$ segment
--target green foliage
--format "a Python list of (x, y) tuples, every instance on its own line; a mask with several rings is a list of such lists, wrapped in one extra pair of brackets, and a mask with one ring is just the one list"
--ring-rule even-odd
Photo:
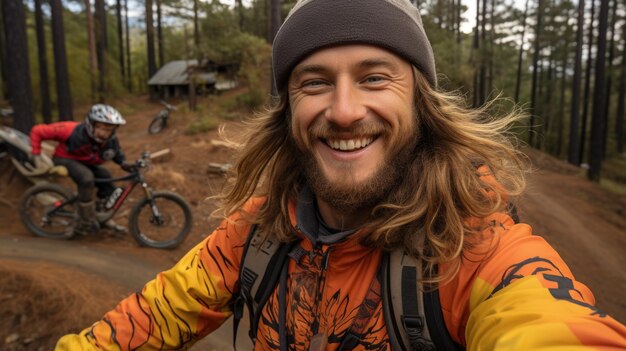
[(216, 117), (204, 116), (190, 123), (187, 127), (185, 131), (186, 134), (193, 135), (207, 132), (216, 129), (219, 125), (219, 121)]
[(265, 96), (260, 89), (250, 89), (242, 94), (238, 96), (236, 100), (238, 105), (246, 108), (250, 111), (254, 111), (267, 102)]
[(219, 125), (222, 116), (224, 112), (223, 107), (217, 103), (217, 99), (212, 96), (196, 105), (196, 111), (190, 111), (188, 104), (183, 105), (178, 112), (184, 114), (193, 116), (191, 121), (187, 126), (185, 130), (185, 134), (193, 135), (210, 131), (216, 129)]

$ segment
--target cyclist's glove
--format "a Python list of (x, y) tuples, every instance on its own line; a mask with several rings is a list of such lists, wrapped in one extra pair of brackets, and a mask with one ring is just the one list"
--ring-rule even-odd
[(136, 167), (135, 165), (131, 163), (123, 162), (120, 166), (123, 170), (129, 173), (136, 171)]

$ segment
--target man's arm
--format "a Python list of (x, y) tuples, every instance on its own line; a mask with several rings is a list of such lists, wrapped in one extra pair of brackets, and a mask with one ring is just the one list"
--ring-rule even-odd
[(64, 142), (68, 139), (76, 124), (75, 122), (59, 122), (61, 123), (43, 124), (35, 125), (31, 130), (29, 135), (31, 143), (31, 154), (35, 156), (41, 154), (41, 143), (45, 140), (55, 140), (60, 142)]
[(238, 269), (243, 247), (249, 226), (230, 223), (225, 221), (210, 236), (187, 253), (172, 269), (158, 274), (157, 278), (146, 284), (141, 293), (134, 294), (121, 301), (115, 309), (106, 313), (103, 319), (78, 334), (65, 335), (57, 342), (56, 350), (125, 350), (134, 349), (140, 346), (145, 350), (172, 349), (183, 349), (218, 328), (231, 314), (229, 305), (238, 279)]
[(510, 226), (496, 219), (488, 229), (493, 235), (493, 241), (489, 244), (494, 250), (486, 254), (485, 247), (477, 247), (474, 251), (484, 253), (466, 257), (468, 262), (474, 260), (478, 266), (469, 294), (468, 311), (464, 336), (468, 350), (542, 350), (558, 346), (562, 349), (592, 350), (603, 349), (626, 349), (626, 327), (595, 307), (595, 297), (585, 285), (575, 280), (570, 270), (555, 250), (543, 239), (533, 235), (530, 226), (523, 224)]
[(112, 140), (116, 153), (113, 159), (113, 161), (117, 164), (121, 166), (124, 165), (126, 158), (124, 153), (119, 142), (119, 140), (116, 135)]
[(32, 127), (29, 135), (31, 144), (31, 154), (36, 156), (41, 154), (41, 145), (42, 141), (48, 138), (44, 136), (49, 134), (49, 125), (39, 124)]

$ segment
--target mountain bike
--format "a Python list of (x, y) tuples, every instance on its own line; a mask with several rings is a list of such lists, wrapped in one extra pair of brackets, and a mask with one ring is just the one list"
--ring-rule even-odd
[(149, 134), (157, 134), (163, 130), (167, 125), (169, 117), (171, 111), (176, 110), (175, 106), (171, 105), (164, 101), (160, 101), (165, 107), (154, 117), (149, 126), (148, 129)]
[[(121, 177), (106, 179), (96, 179), (95, 182), (112, 182), (129, 181), (128, 186), (116, 188), (113, 194), (97, 209), (96, 216), (99, 223), (103, 224), (113, 217), (135, 187), (139, 184), (143, 191), (143, 197), (135, 204), (130, 213), (128, 221), (130, 233), (140, 245), (156, 248), (167, 249), (178, 247), (189, 233), (192, 225), (192, 215), (190, 207), (185, 199), (176, 193), (164, 191), (154, 192), (143, 176), (143, 170), (149, 166), (150, 154), (146, 152), (134, 163), (132, 171), (127, 175)], [(43, 237), (61, 239), (69, 239), (74, 237), (74, 227), (79, 219), (77, 211), (78, 205), (78, 195), (65, 187), (55, 183), (45, 182), (35, 185), (26, 191), (22, 198), (19, 210), (22, 222), (33, 234)]]

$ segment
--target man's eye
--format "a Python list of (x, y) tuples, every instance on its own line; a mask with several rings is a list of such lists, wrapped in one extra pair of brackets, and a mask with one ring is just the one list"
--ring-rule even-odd
[(384, 77), (380, 76), (369, 76), (365, 78), (364, 82), (367, 83), (378, 83), (384, 81)]
[(319, 87), (324, 85), (324, 82), (320, 80), (310, 80), (306, 81), (302, 84), (304, 88), (305, 87), (314, 88)]

